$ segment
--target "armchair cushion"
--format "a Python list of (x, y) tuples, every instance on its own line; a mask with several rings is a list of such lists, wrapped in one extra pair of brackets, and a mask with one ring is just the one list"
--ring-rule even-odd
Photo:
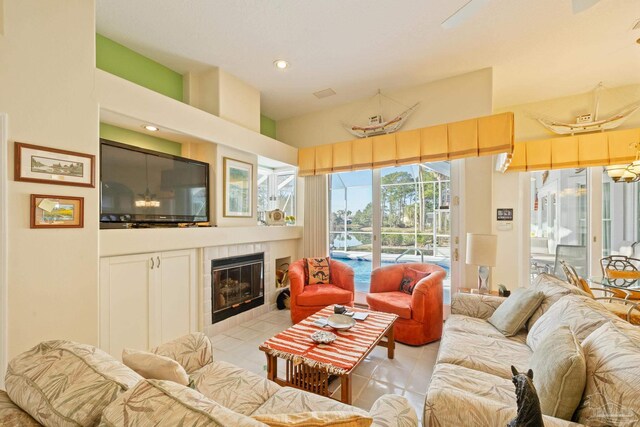
[(413, 269), (405, 266), (404, 271), (403, 277), (401, 281), (400, 287), (400, 291), (410, 295), (412, 294), (415, 287), (420, 280), (430, 275), (432, 272), (425, 272)]
[(303, 292), (297, 296), (297, 304), (301, 306), (325, 306), (335, 304), (350, 304), (353, 298), (353, 293), (349, 291), (332, 284), (316, 284), (314, 285), (306, 285)]
[(411, 296), (406, 293), (399, 291), (395, 291), (393, 292), (371, 293), (367, 294), (367, 302), (372, 309), (379, 311), (396, 314), (401, 318), (406, 319), (411, 319), (412, 310), (411, 309)]
[(330, 265), (329, 258), (325, 257), (326, 258), (305, 258), (305, 269), (307, 276), (307, 281), (306, 281), (308, 285), (314, 285), (327, 284), (331, 282)]

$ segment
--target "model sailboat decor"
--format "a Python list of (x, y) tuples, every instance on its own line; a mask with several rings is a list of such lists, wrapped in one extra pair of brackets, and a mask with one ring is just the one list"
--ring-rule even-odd
[(392, 133), (398, 131), (404, 124), (407, 118), (416, 110), (420, 103), (416, 103), (410, 107), (405, 106), (399, 102), (389, 97), (382, 94), (379, 90), (375, 97), (379, 102), (379, 107), (381, 107), (382, 97), (389, 100), (404, 107), (406, 109), (388, 121), (384, 119), (381, 112), (378, 114), (369, 117), (368, 124), (364, 125), (351, 125), (343, 123), (343, 127), (350, 133), (359, 138), (363, 138)]
[(557, 134), (564, 135), (572, 135), (581, 133), (601, 131), (614, 129), (621, 125), (627, 118), (640, 109), (640, 102), (629, 105), (609, 117), (602, 119), (598, 118), (600, 93), (604, 86), (600, 82), (594, 91), (594, 109), (593, 113), (581, 115), (576, 118), (576, 123), (567, 123), (551, 119), (543, 118), (536, 118), (544, 127)]

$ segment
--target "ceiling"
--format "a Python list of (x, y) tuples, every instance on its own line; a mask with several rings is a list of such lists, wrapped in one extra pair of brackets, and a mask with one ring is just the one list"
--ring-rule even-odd
[[(216, 65), (260, 90), (262, 113), (276, 120), (292, 117), (374, 95), (379, 88), (383, 91), (413, 86), (487, 67), (494, 67), (494, 107), (501, 107), (586, 92), (602, 81), (609, 87), (640, 83), (640, 30), (631, 29), (640, 18), (640, 0), (602, 0), (587, 11), (573, 15), (570, 0), (491, 0), (468, 20), (451, 29), (443, 29), (440, 24), (469, 0), (97, 0), (97, 31), (106, 36), (181, 73)], [(338, 95), (318, 100), (311, 93), (331, 87)], [(284, 71), (277, 70), (272, 62), (282, 57), (292, 65)]]

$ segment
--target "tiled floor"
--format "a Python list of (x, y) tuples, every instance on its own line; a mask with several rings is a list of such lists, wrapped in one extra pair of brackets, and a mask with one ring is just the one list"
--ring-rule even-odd
[[(419, 418), (422, 419), (425, 395), (435, 362), (439, 344), (438, 342), (420, 347), (413, 347), (397, 343), (394, 360), (387, 359), (386, 348), (378, 347), (362, 362), (352, 377), (353, 404), (368, 411), (377, 398), (386, 393), (393, 393), (405, 396), (415, 408)], [(288, 310), (271, 312), (228, 330), (223, 334), (212, 337), (215, 359), (229, 362), (262, 375), (266, 375), (266, 357), (258, 348), (259, 344), (279, 332), (291, 326), (290, 314)], [(339, 393), (339, 381), (333, 381), (332, 386), (336, 393)]]

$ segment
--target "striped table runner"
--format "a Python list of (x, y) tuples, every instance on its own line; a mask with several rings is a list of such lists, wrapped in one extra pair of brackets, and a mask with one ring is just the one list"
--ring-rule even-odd
[[(378, 312), (355, 308), (349, 308), (349, 311), (368, 312), (369, 316), (363, 321), (356, 321), (356, 325), (346, 331), (336, 331), (328, 327), (322, 328), (313, 324), (314, 321), (322, 317), (327, 317), (333, 314), (333, 306), (329, 306), (264, 342), (259, 348), (271, 355), (313, 367), (322, 368), (332, 374), (341, 375), (353, 369), (379, 338), (383, 332), (398, 316), (394, 314)], [(317, 344), (311, 340), (310, 335), (319, 330), (330, 330), (336, 334), (337, 338), (332, 344)]]

